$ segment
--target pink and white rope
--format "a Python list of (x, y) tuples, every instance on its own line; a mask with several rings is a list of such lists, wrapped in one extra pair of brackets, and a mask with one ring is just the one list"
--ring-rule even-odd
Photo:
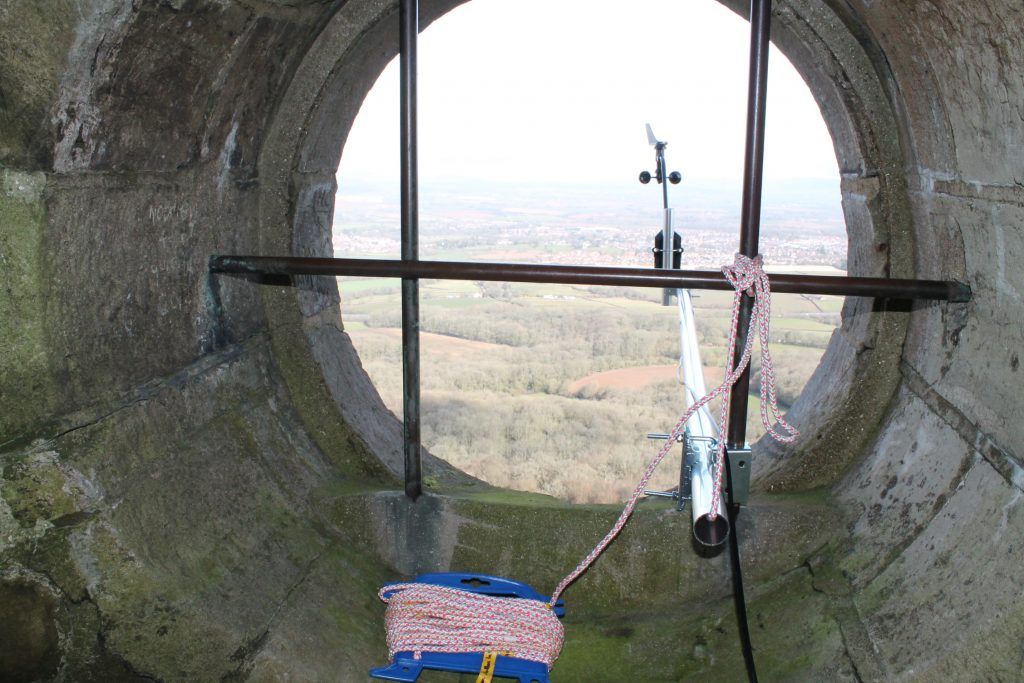
[[(781, 442), (790, 444), (800, 433), (783, 419), (777, 405), (774, 374), (769, 348), (770, 287), (761, 256), (750, 258), (737, 253), (734, 263), (721, 269), (735, 290), (727, 352), (727, 359), (735, 359), (742, 298), (745, 292), (755, 299), (742, 354), (719, 386), (691, 405), (677, 421), (668, 439), (649, 464), (615, 524), (589, 554), (558, 585), (548, 602), (516, 598), (498, 598), (435, 585), (413, 583), (388, 586), (379, 595), (388, 605), (385, 619), (390, 657), (401, 651), (412, 651), (418, 657), (424, 652), (495, 652), (552, 665), (559, 655), (564, 637), (563, 628), (552, 608), (566, 588), (588, 569), (625, 526), (655, 470), (670, 451), (692, 415), (715, 398), (723, 398), (716, 455), (714, 486), (710, 517), (714, 520), (721, 500), (729, 406), (732, 388), (750, 362), (755, 334), (760, 341), (762, 366), (761, 397), (761, 419), (769, 435)], [(384, 596), (385, 591), (395, 591), (389, 598)]]
[[(726, 374), (722, 383), (688, 408), (676, 423), (664, 445), (650, 462), (616, 522), (606, 535), (584, 559), (557, 586), (550, 599), (550, 605), (554, 604), (568, 586), (587, 570), (624, 527), (658, 466), (675, 445), (677, 437), (683, 433), (687, 422), (695, 412), (717, 397), (722, 398), (713, 493), (710, 517), (713, 522), (719, 508), (723, 481), (729, 405), (732, 388), (749, 363), (751, 357), (755, 330), (760, 341), (762, 365), (761, 400), (761, 417), (769, 435), (781, 442), (790, 443), (799, 435), (798, 431), (783, 420), (777, 405), (773, 367), (768, 347), (769, 338), (770, 294), (769, 280), (763, 269), (762, 256), (752, 258), (736, 253), (733, 265), (722, 267), (723, 274), (735, 289), (726, 359), (735, 359), (741, 303), (745, 292), (755, 298), (742, 354), (734, 368)], [(775, 428), (774, 421), (784, 432)]]
[[(380, 598), (388, 603), (385, 618), (389, 656), (393, 659), (397, 652), (412, 651), (417, 659), (424, 652), (456, 653), (473, 652), (492, 652), (544, 663), (550, 668), (560, 652), (564, 636), (563, 626), (549, 605), (542, 601), (520, 598), (499, 598), (431, 584), (409, 583), (388, 586), (380, 591)], [(395, 593), (385, 598), (385, 591)]]

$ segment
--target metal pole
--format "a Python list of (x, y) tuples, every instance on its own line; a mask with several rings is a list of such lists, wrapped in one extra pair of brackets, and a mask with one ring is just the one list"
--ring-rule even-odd
[[(417, 42), (419, 29), (418, 0), (400, 0), (400, 108), (401, 186), (401, 261), (415, 263), (418, 259), (418, 193), (417, 124)], [(414, 277), (403, 277), (402, 284), (403, 396), (403, 434), (405, 481), (405, 494), (414, 501), (421, 493), (420, 371), (418, 280)]]
[[(747, 124), (740, 244), (740, 252), (749, 257), (758, 255), (763, 171), (768, 60), (770, 40), (771, 0), (750, 0), (750, 22), (751, 26)], [(742, 649), (749, 682), (758, 683), (747, 618), (740, 566), (738, 531), (736, 527), (737, 506), (732, 499), (732, 485), (730, 485), (729, 521), (735, 530), (730, 539), (730, 549), (735, 602)], [(730, 398), (728, 430), (724, 465), (728, 473), (729, 451), (745, 448), (750, 370), (748, 365), (733, 387)], [(745, 344), (753, 305), (753, 297), (744, 294), (738, 320), (737, 349), (730, 362), (735, 368)]]
[[(583, 266), (500, 263), (289, 257), (218, 255), (210, 259), (210, 272), (246, 275), (296, 275), (390, 277), (416, 279), (474, 280), (608, 286), (629, 286), (653, 288), (677, 288), (731, 291), (732, 287), (720, 271), (688, 270), (668, 270), (648, 268)], [(967, 302), (972, 297), (968, 285), (953, 281), (861, 277), (817, 276), (790, 274), (772, 274), (771, 279), (772, 292), (871, 297), (908, 300), (921, 299)]]
[[(662, 233), (662, 266), (665, 271), (673, 271), (675, 254), (674, 249), (674, 226), (673, 209), (666, 207), (664, 210), (664, 219)], [(667, 306), (671, 305), (673, 295), (675, 295), (675, 291), (671, 289), (664, 289), (662, 295), (662, 305)]]
[(668, 204), (667, 187), (669, 183), (664, 148), (665, 143), (659, 143), (656, 154), (657, 172), (657, 178), (662, 187), (663, 201), (663, 208), (667, 210), (669, 208)]
[[(669, 183), (665, 153), (665, 147), (667, 143), (659, 142), (656, 147), (656, 167), (657, 179), (661, 186), (663, 198), (662, 261), (662, 267), (666, 270), (672, 270), (674, 263), (674, 232), (673, 213), (671, 208), (669, 208), (667, 191)], [(672, 305), (672, 298), (675, 293), (672, 289), (664, 289), (661, 303), (666, 306)]]
[[(751, 258), (758, 255), (765, 134), (765, 119), (771, 12), (771, 0), (751, 0), (750, 9), (751, 38), (750, 47), (747, 125), (740, 243), (739, 252)], [(750, 371), (749, 366), (733, 386), (729, 409), (729, 427), (727, 439), (727, 449), (743, 448), (745, 444)], [(736, 353), (731, 362), (735, 368), (746, 341), (746, 334), (753, 306), (753, 298), (745, 295), (741, 305)]]

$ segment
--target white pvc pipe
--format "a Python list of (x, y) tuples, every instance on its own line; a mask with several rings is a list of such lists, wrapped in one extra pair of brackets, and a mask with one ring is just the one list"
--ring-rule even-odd
[[(695, 455), (691, 472), (691, 506), (694, 536), (700, 544), (716, 547), (728, 538), (729, 524), (724, 512), (723, 501), (719, 500), (714, 523), (710, 518), (713, 500), (714, 474), (712, 463), (714, 448), (711, 439), (715, 437), (717, 430), (709, 410), (704, 407), (692, 416), (686, 426), (692, 440), (693, 451)], [(707, 393), (697, 340), (691, 297), (689, 290), (677, 290), (680, 313), (681, 351), (680, 358), (684, 381), (687, 388), (686, 397), (687, 407), (691, 406), (701, 397)]]
[(698, 450), (700, 454), (694, 463), (691, 475), (691, 506), (694, 535), (698, 542), (707, 546), (716, 546), (726, 541), (729, 533), (729, 524), (720, 498), (716, 518), (711, 522), (710, 514), (712, 507), (714, 476), (710, 463), (710, 444), (701, 444)]

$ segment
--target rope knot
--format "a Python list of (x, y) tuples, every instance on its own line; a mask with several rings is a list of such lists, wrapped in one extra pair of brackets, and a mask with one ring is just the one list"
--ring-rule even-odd
[(756, 293), (756, 285), (767, 281), (767, 277), (763, 269), (763, 258), (760, 254), (752, 258), (736, 252), (733, 265), (725, 265), (720, 268), (726, 278), (738, 292), (744, 292), (753, 297)]

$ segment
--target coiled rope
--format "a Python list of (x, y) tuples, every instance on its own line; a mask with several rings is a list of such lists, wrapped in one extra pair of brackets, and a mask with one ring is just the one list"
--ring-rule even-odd
[[(388, 604), (385, 619), (389, 655), (392, 659), (397, 652), (412, 651), (417, 659), (424, 652), (456, 653), (469, 652), (493, 652), (544, 663), (550, 668), (560, 652), (564, 636), (563, 626), (549, 605), (542, 601), (520, 598), (499, 598), (431, 584), (407, 583), (385, 587), (378, 595)], [(394, 594), (385, 598), (385, 592)]]
[(497, 652), (544, 663), (550, 668), (560, 651), (564, 635), (562, 625), (551, 610), (565, 589), (588, 569), (624, 527), (658, 466), (674, 446), (691, 416), (715, 398), (722, 398), (710, 519), (715, 520), (720, 505), (725, 463), (725, 437), (729, 423), (729, 405), (732, 387), (750, 363), (755, 335), (759, 339), (761, 352), (760, 417), (769, 435), (783, 443), (793, 442), (800, 433), (782, 418), (777, 403), (774, 372), (769, 347), (770, 286), (760, 254), (755, 259), (736, 253), (734, 264), (722, 267), (722, 272), (735, 290), (726, 359), (735, 359), (742, 297), (745, 293), (753, 297), (754, 302), (742, 353), (732, 370), (727, 372), (722, 383), (690, 406), (677, 421), (664, 445), (650, 462), (616, 522), (594, 549), (560, 582), (547, 602), (517, 598), (497, 598), (429, 584), (402, 584), (381, 589), (380, 598), (389, 604), (385, 618), (389, 652), (413, 651), (418, 658), (422, 652)]

